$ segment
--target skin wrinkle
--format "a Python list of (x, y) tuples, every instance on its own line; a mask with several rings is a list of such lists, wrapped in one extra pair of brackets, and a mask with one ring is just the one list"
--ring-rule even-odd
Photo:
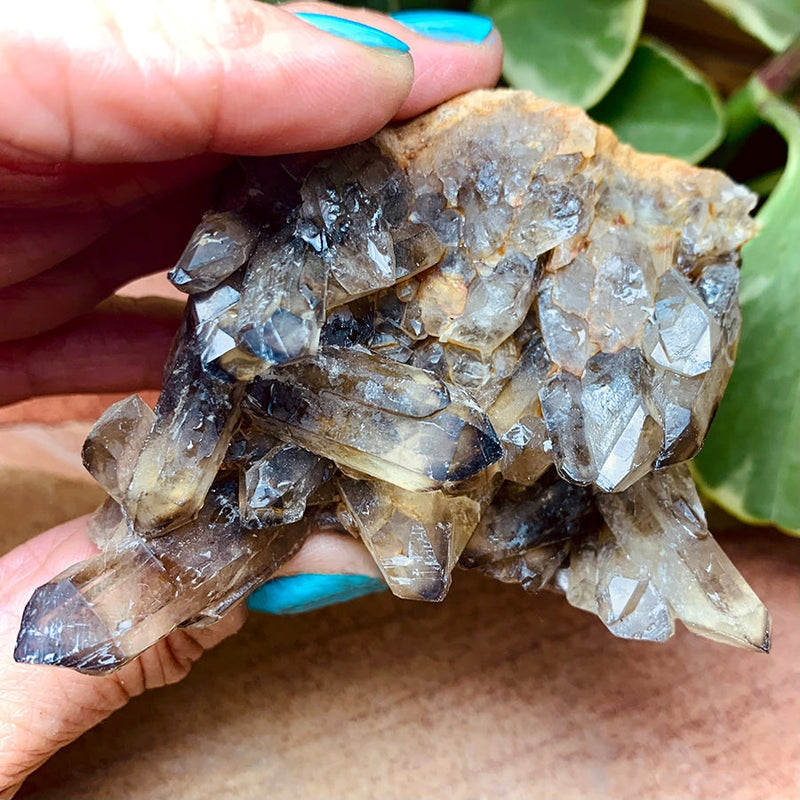
[[(192, 50), (170, 35), (170, 31), (182, 31), (184, 27), (180, 19), (173, 17), (169, 23), (165, 25), (165, 16), (169, 10), (168, 6), (158, 8), (154, 18), (154, 29), (158, 36), (165, 54), (170, 54), (169, 63), (163, 63), (162, 58), (137, 65), (142, 75), (148, 74), (147, 82), (153, 83), (152, 70), (156, 75), (156, 84), (160, 81), (162, 86), (169, 86), (172, 102), (180, 105), (187, 112), (181, 115), (182, 120), (187, 117), (191, 119), (190, 123), (183, 122), (181, 126), (185, 131), (213, 129), (218, 123), (216, 108), (219, 100), (218, 96), (219, 76), (224, 70), (224, 65), (213, 42), (202, 36), (202, 27), (196, 34), (196, 38), (202, 42), (203, 61), (202, 70), (210, 73), (205, 83), (208, 90), (202, 93), (202, 100), (200, 104), (197, 97), (192, 98), (188, 92), (182, 91), (180, 56), (189, 54)], [(187, 149), (186, 155), (211, 151), (206, 145)], [(136, 48), (127, 48), (133, 62)], [(203, 110), (202, 105), (207, 103), (212, 110)]]
[[(78, 253), (122, 222), (173, 192), (175, 185), (219, 167), (223, 157), (211, 156), (179, 161), (165, 166), (149, 165), (137, 169), (131, 165), (114, 165), (104, 172), (89, 166), (85, 175), (75, 172), (68, 176), (42, 180), (37, 192), (42, 196), (60, 198), (45, 201), (44, 209), (28, 202), (22, 209), (0, 209), (0, 288), (33, 276)], [(43, 225), (48, 228), (48, 236), (43, 238), (40, 233)], [(53, 209), (53, 214), (43, 214), (49, 207)], [(48, 182), (53, 186), (50, 190), (45, 189)], [(99, 215), (106, 219), (95, 219)]]
[[(58, 64), (55, 70), (50, 70), (51, 78), (61, 83), (62, 91), (53, 93), (48, 86), (51, 102), (45, 102), (34, 87), (29, 65), (31, 62), (36, 70), (40, 62), (49, 63), (47, 57), (41, 59), (37, 57), (43, 43), (38, 41), (28, 32), (31, 41), (26, 41), (24, 37), (14, 37), (12, 31), (4, 35), (0, 35), (0, 57), (4, 56), (7, 70), (1, 70), (0, 75), (6, 72), (11, 73), (11, 86), (20, 86), (27, 99), (21, 105), (27, 108), (29, 114), (34, 106), (40, 111), (48, 112), (49, 122), (43, 128), (49, 131), (64, 127), (64, 120), (52, 107), (52, 101), (68, 93), (68, 86), (65, 82), (66, 71), (63, 64)], [(4, 153), (7, 143), (15, 152), (29, 153), (36, 160), (42, 160), (41, 147), (31, 150), (24, 145), (27, 133), (23, 131), (19, 133), (18, 141), (0, 139), (0, 154)], [(67, 52), (66, 44), (45, 40), (45, 45), (54, 60), (59, 52)], [(13, 136), (15, 128), (12, 126), (8, 133)]]
[[(220, 40), (211, 40), (201, 35), (207, 50), (214, 54), (216, 71), (207, 81), (207, 91), (203, 94), (212, 98), (209, 102), (211, 111), (207, 115), (206, 127), (208, 134), (204, 149), (213, 152), (222, 151), (217, 145), (221, 137), (220, 133), (227, 104), (226, 99), (231, 93), (230, 88), (231, 60), (228, 51), (254, 47), (262, 42), (265, 34), (263, 17), (251, 3), (243, 3), (227, 0), (214, 0), (211, 7), (211, 13), (215, 20), (215, 32)], [(276, 80), (272, 73), (276, 66), (282, 71), (282, 61), (273, 57), (269, 50), (269, 62), (273, 68), (269, 70), (271, 84)], [(277, 82), (289, 86), (285, 75), (281, 75)]]
[[(66, 261), (21, 283), (0, 290), (0, 340), (28, 337), (52, 328), (88, 311), (117, 288), (140, 274), (165, 269), (174, 263), (199, 214), (198, 207), (205, 207), (209, 202), (208, 186), (204, 183), (164, 196), (159, 202), (128, 218), (88, 248), (78, 265)], [(178, 208), (173, 214), (170, 223), (172, 227), (167, 238), (151, 243), (156, 246), (151, 250), (149, 260), (143, 261), (142, 248), (149, 243), (141, 238), (141, 231), (165, 213), (169, 213)], [(116, 270), (108, 271), (109, 258), (119, 256)], [(39, 307), (38, 317), (29, 313), (30, 307)], [(147, 263), (147, 268), (143, 270), (141, 263)], [(187, 227), (182, 231), (184, 220)]]
[[(132, 387), (157, 389), (161, 384), (163, 365), (182, 315), (183, 305), (177, 301), (157, 298), (137, 298), (111, 297), (88, 314), (74, 320), (55, 330), (22, 342), (0, 344), (0, 404), (21, 400), (33, 396), (74, 391), (129, 391)], [(138, 349), (130, 351), (130, 339), (137, 341)]]
[(250, 2), (242, 2), (238, 0), (213, 0), (211, 7), (211, 13), (215, 20), (215, 25), (220, 37), (220, 44), (229, 49), (241, 49), (251, 47), (260, 43), (264, 36), (264, 27), (263, 16), (257, 12), (257, 7)]
[(207, 139), (202, 149), (211, 152), (218, 152), (219, 150), (215, 145), (219, 138), (223, 119), (224, 100), (228, 84), (226, 79), (229, 74), (229, 66), (222, 50), (216, 42), (207, 42), (207, 50), (214, 54), (214, 61), (215, 73), (208, 81), (209, 94), (212, 99), (208, 101), (210, 110), (206, 114), (206, 121), (203, 128), (207, 130)]

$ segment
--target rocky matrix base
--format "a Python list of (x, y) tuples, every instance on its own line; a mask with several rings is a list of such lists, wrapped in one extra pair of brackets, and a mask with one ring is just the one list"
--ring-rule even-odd
[(15, 655), (17, 661), (63, 665), (94, 674), (115, 670), (177, 627), (210, 623), (278, 569), (315, 529), (337, 530), (361, 538), (398, 597), (436, 601), (445, 598), (455, 565), (474, 569), (534, 592), (547, 586), (596, 616), (618, 637), (662, 641), (673, 634), (676, 618), (700, 635), (760, 651), (769, 648), (769, 614), (712, 538), (685, 462), (698, 451), (730, 375), (741, 325), (737, 298), (739, 250), (753, 233), (753, 195), (720, 173), (634, 152), (580, 112), (519, 92), (498, 90), (464, 95), (404, 126), (386, 129), (369, 141), (322, 156), (245, 160), (219, 211), (206, 213), (170, 279), (190, 297), (154, 412), (135, 395), (112, 406), (95, 425), (84, 447), (85, 465), (110, 496), (90, 524), (102, 554), (67, 571), (36, 591), (25, 610)]

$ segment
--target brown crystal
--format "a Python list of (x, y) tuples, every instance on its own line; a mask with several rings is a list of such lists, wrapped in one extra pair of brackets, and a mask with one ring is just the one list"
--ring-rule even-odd
[(110, 496), (91, 522), (91, 535), (106, 552), (38, 589), (25, 612), (15, 657), (34, 663), (60, 663), (91, 672), (112, 670), (181, 624), (214, 618), (271, 574), (316, 526), (340, 526), (363, 540), (395, 595), (441, 601), (456, 563), (532, 591), (551, 587), (624, 638), (662, 640), (672, 634), (676, 618), (704, 636), (765, 651), (769, 641), (768, 614), (709, 535), (690, 476), (683, 465), (701, 446), (733, 365), (741, 321), (737, 299), (739, 250), (753, 233), (753, 195), (720, 173), (633, 151), (581, 112), (518, 91), (475, 91), (361, 144), (317, 156), (242, 160), (219, 208), (206, 214), (170, 277), (191, 296), (154, 412), (132, 397), (112, 407), (95, 426), (84, 448), (85, 464)]

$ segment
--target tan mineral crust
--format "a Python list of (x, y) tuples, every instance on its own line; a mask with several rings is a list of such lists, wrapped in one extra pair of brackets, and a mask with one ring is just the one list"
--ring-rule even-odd
[(686, 462), (699, 450), (730, 375), (739, 335), (739, 249), (754, 234), (754, 195), (718, 172), (635, 152), (580, 111), (512, 90), (476, 91), (352, 147), (312, 156), (241, 160), (215, 210), (205, 215), (170, 277), (190, 298), (154, 411), (134, 395), (110, 407), (93, 428), (84, 447), (84, 463), (110, 497), (92, 519), (91, 532), (103, 552), (38, 588), (25, 610), (15, 654), (17, 661), (68, 666), (92, 674), (116, 669), (179, 626), (209, 624), (274, 573), (316, 529), (361, 538), (397, 597), (437, 601), (446, 597), (454, 567), (473, 568), (533, 592), (547, 587), (598, 617), (616, 637), (661, 641), (673, 635), (676, 619), (703, 636), (762, 651), (769, 648), (768, 613), (711, 536)]

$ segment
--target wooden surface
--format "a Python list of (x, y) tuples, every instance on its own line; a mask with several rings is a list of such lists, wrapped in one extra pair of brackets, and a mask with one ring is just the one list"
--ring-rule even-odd
[[(800, 670), (798, 542), (773, 532), (745, 531), (720, 537), (728, 552), (774, 614), (774, 651), (768, 656), (741, 651), (698, 638), (683, 631), (663, 646), (616, 641), (595, 618), (570, 608), (561, 597), (545, 593), (534, 596), (471, 573), (457, 573), (453, 591), (442, 605), (415, 604), (380, 595), (296, 617), (251, 616), (242, 632), (205, 657), (185, 682), (144, 696), (60, 753), (28, 780), (19, 798), (350, 798), (798, 798), (798, 674)], [(0, 514), (7, 522), (0, 537), (0, 552), (57, 521), (92, 508), (98, 492), (82, 476), (70, 442), (80, 442), (80, 424), (49, 428), (56, 454), (47, 470), (11, 467), (31, 429), (0, 431)]]

